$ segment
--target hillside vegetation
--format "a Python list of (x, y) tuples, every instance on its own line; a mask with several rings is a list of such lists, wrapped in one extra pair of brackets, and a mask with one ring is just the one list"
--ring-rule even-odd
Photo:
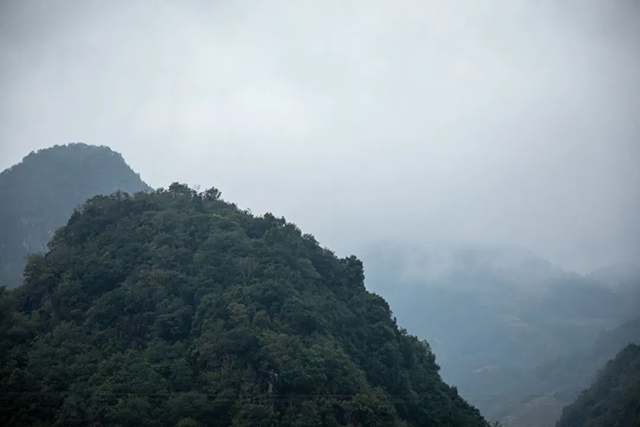
[(25, 285), (0, 295), (0, 424), (16, 426), (50, 425), (223, 426), (488, 426), (481, 415), (440, 378), (435, 358), (428, 344), (398, 327), (385, 300), (365, 289), (362, 263), (355, 257), (338, 258), (294, 225), (272, 215), (257, 217), (221, 200), (217, 189), (199, 193), (178, 184), (151, 194), (97, 196), (72, 215), (67, 225), (56, 232), (47, 255), (32, 255), (25, 271)]
[(635, 427), (640, 426), (640, 346), (631, 343), (619, 353), (613, 360), (609, 361), (592, 385), (579, 396), (575, 403), (566, 407), (556, 427)]
[(120, 190), (132, 193), (151, 190), (130, 167), (126, 164), (121, 155), (104, 146), (94, 146), (83, 144), (69, 144), (33, 152), (24, 158), (22, 162), (0, 173), (0, 286), (15, 287), (22, 283), (22, 273), (28, 254), (46, 251), (48, 243), (56, 229), (65, 224), (75, 207), (83, 203), (89, 198), (99, 194), (106, 195)]

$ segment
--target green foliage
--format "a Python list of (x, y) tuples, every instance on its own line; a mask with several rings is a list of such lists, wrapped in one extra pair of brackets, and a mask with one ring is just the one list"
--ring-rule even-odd
[(340, 259), (292, 224), (270, 214), (258, 218), (220, 199), (218, 191), (196, 192), (183, 185), (177, 184), (152, 194), (97, 196), (85, 203), (55, 235), (45, 256), (33, 256), (27, 265), (24, 286), (0, 295), (0, 425), (31, 425), (248, 426), (488, 426), (479, 413), (441, 380), (430, 346), (398, 328), (384, 299), (365, 290), (362, 263), (355, 257)]
[(42, 252), (47, 249), (47, 244), (56, 229), (65, 223), (76, 207), (97, 194), (110, 194), (120, 190), (132, 193), (151, 190), (127, 165), (120, 154), (116, 153), (105, 147), (90, 146), (85, 144), (71, 144), (64, 146), (56, 146), (30, 154), (24, 158), (22, 162), (0, 173), (0, 286), (15, 287), (22, 283), (22, 273), (28, 254)]
[(564, 408), (561, 418), (556, 427), (595, 427), (599, 426), (616, 427), (629, 427), (640, 426), (640, 345), (630, 344), (614, 358), (608, 362), (594, 383), (578, 397), (575, 403)]

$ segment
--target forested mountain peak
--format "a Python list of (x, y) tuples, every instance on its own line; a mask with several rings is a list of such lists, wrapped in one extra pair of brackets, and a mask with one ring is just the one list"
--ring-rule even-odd
[(110, 194), (117, 191), (124, 191), (132, 193), (151, 190), (126, 163), (120, 154), (105, 146), (96, 146), (79, 143), (64, 145), (58, 145), (30, 153), (19, 163), (0, 173), (0, 285), (11, 287), (19, 285), (22, 280), (22, 272), (27, 254), (45, 251), (47, 243), (57, 228), (64, 224), (75, 208), (89, 198), (99, 194)]
[(365, 290), (363, 265), (355, 256), (339, 258), (293, 224), (269, 214), (257, 217), (222, 200), (216, 189), (199, 193), (179, 183), (151, 194), (95, 196), (71, 216), (67, 225), (56, 232), (47, 254), (32, 256), (25, 270), (25, 285), (1, 295), (0, 342), (0, 421), (5, 425), (121, 425), (166, 426), (185, 425), (248, 426), (488, 426), (479, 413), (441, 380), (430, 346), (397, 326), (386, 300)]

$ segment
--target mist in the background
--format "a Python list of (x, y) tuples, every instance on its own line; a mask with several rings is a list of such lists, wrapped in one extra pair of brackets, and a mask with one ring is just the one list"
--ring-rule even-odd
[(73, 141), (107, 145), (120, 152), (151, 186), (167, 186), (172, 180), (220, 188), (226, 197), (258, 213), (269, 211), (285, 216), (343, 255), (387, 238), (411, 243), (466, 242), (527, 247), (564, 268), (585, 272), (614, 262), (634, 262), (640, 259), (640, 29), (640, 3), (634, 0), (557, 2), (546, 0), (439, 1), (421, 2), (319, 1), (299, 2), (213, 2), (37, 1), (3, 2), (0, 8), (0, 169), (11, 166), (31, 150)]

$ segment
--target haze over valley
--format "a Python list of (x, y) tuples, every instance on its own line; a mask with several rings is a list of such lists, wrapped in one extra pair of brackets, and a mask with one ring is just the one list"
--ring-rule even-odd
[(225, 2), (61, 1), (3, 2), (0, 9), (0, 283), (0, 425), (299, 426), (439, 426), (568, 427), (640, 425), (640, 115), (640, 0), (552, 0), (429, 1)]

